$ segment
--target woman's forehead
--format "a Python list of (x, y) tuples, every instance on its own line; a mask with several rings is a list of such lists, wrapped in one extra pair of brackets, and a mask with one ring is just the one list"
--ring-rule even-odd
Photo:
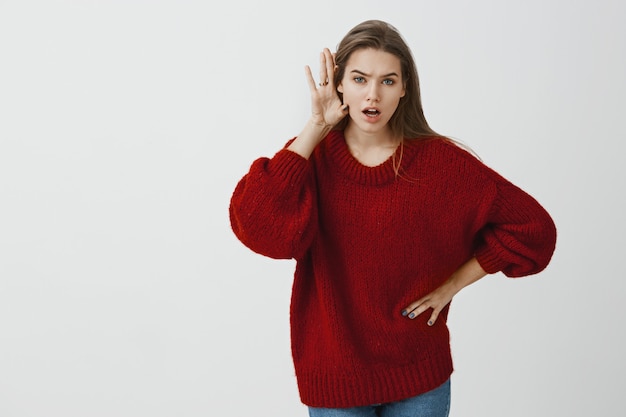
[(357, 50), (352, 53), (346, 65), (346, 70), (349, 72), (354, 70), (369, 75), (382, 75), (395, 74), (399, 76), (401, 73), (401, 63), (398, 57), (388, 52), (377, 49), (367, 48)]

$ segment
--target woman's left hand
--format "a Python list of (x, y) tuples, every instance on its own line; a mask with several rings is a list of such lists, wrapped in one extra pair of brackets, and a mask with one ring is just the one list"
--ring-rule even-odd
[(428, 325), (431, 326), (435, 323), (440, 312), (449, 304), (456, 292), (453, 287), (447, 282), (432, 292), (412, 303), (404, 309), (402, 311), (402, 315), (407, 317), (410, 319), (414, 319), (423, 313), (432, 308), (432, 312), (428, 321)]
[(414, 319), (426, 311), (432, 308), (432, 312), (428, 321), (429, 326), (434, 325), (440, 313), (450, 302), (455, 295), (462, 289), (488, 274), (481, 266), (475, 257), (473, 257), (465, 263), (457, 270), (439, 287), (425, 296), (412, 303), (402, 310), (402, 315), (410, 319)]

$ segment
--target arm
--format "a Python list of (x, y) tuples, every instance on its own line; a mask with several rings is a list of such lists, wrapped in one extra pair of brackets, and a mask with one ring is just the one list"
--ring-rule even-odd
[(280, 259), (297, 258), (306, 251), (316, 232), (317, 218), (315, 184), (309, 163), (297, 154), (283, 149), (272, 158), (260, 158), (253, 162), (248, 173), (239, 181), (231, 197), (229, 211), (232, 230), (240, 241), (253, 251), (268, 257)]
[(261, 158), (255, 161), (248, 172), (238, 183), (232, 196), (229, 210), (232, 229), (240, 241), (255, 252), (274, 258), (297, 258), (304, 253), (315, 235), (317, 220), (315, 184), (308, 159), (316, 147), (336, 124), (347, 114), (347, 107), (343, 106), (337, 94), (334, 83), (334, 59), (329, 50), (325, 49), (320, 55), (320, 79), (329, 81), (316, 86), (309, 67), (305, 67), (307, 79), (311, 93), (312, 115), (299, 135), (271, 159)]
[(475, 255), (483, 268), (489, 273), (501, 272), (509, 277), (520, 277), (538, 273), (545, 269), (550, 261), (555, 249), (557, 233), (555, 225), (550, 215), (534, 198), (513, 184), (499, 177), (496, 196), (492, 203), (483, 228), (479, 231), (476, 242)]
[(501, 272), (510, 277), (520, 277), (538, 273), (547, 266), (555, 249), (556, 239), (556, 228), (552, 219), (545, 209), (530, 195), (494, 172), (496, 180), (494, 199), (488, 199), (490, 206), (481, 222), (483, 226), (476, 236), (475, 256), (453, 273), (440, 287), (406, 307), (401, 313), (412, 320), (430, 308), (433, 310), (428, 324), (432, 326), (442, 310), (460, 290), (488, 274)]
[(343, 105), (337, 94), (334, 78), (335, 69), (334, 58), (329, 50), (326, 47), (320, 55), (320, 80), (319, 89), (316, 85), (309, 66), (304, 67), (311, 95), (311, 103), (312, 115), (299, 135), (287, 148), (307, 159), (309, 158), (315, 148), (334, 126), (346, 116), (348, 112), (348, 107)]
[(431, 326), (435, 323), (439, 314), (452, 299), (460, 290), (484, 277), (487, 273), (481, 266), (475, 256), (464, 264), (457, 270), (438, 288), (424, 297), (412, 303), (402, 311), (402, 315), (410, 319), (414, 319), (429, 309), (433, 309), (428, 321), (428, 325)]

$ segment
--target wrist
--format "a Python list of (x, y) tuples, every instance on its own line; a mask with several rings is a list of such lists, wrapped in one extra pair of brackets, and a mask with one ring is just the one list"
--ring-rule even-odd
[(472, 258), (452, 274), (445, 283), (452, 292), (457, 293), (467, 286), (475, 282), (483, 277), (487, 274), (475, 258)]
[(310, 133), (312, 137), (319, 137), (320, 142), (331, 130), (333, 126), (328, 124), (323, 120), (319, 120), (311, 116), (305, 125), (304, 130), (308, 131), (309, 135)]
[(287, 149), (295, 152), (308, 159), (315, 148), (331, 130), (332, 126), (318, 123), (311, 118), (305, 125), (302, 131)]
[(454, 275), (447, 280), (446, 280), (442, 286), (443, 287), (445, 292), (452, 298), (461, 291), (464, 287), (465, 286), (461, 283), (460, 283), (458, 279), (456, 279)]

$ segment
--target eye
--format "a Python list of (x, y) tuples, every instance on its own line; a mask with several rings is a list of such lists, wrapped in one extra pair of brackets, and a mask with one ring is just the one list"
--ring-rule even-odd
[(390, 79), (384, 79), (382, 83), (386, 85), (393, 85), (394, 83), (394, 81)]
[(364, 83), (365, 81), (364, 77), (358, 76), (354, 78), (354, 81), (357, 83)]

